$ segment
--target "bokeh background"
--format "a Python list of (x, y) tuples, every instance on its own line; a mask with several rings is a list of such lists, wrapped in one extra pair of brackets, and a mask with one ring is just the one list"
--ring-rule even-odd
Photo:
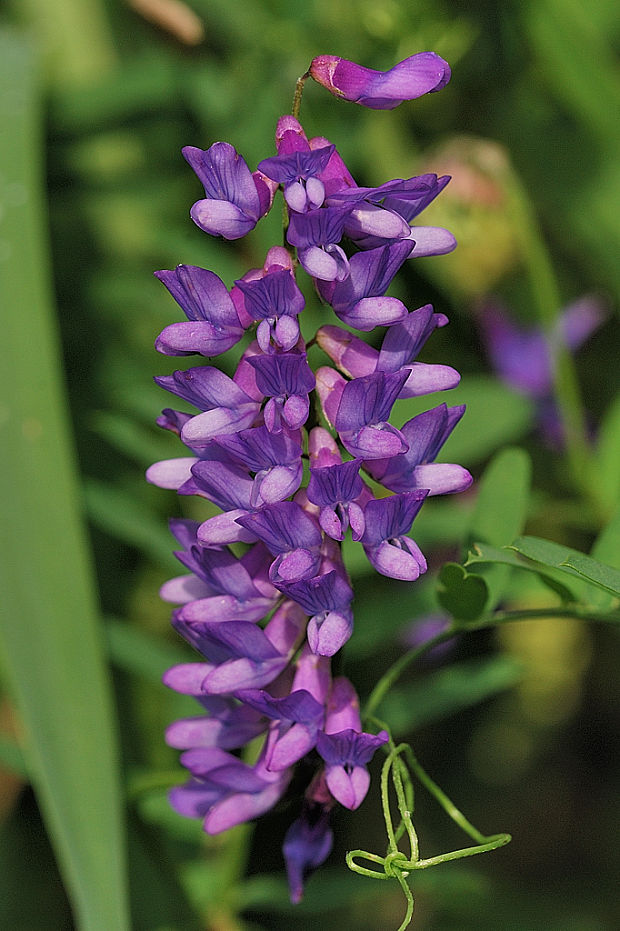
[[(157, 599), (159, 584), (176, 572), (167, 517), (199, 515), (196, 504), (145, 484), (143, 472), (152, 461), (178, 454), (177, 443), (152, 424), (165, 400), (151, 379), (176, 367), (153, 351), (154, 338), (179, 312), (151, 271), (184, 263), (211, 268), (230, 285), (282, 238), (276, 209), (242, 243), (219, 243), (195, 228), (187, 214), (201, 187), (179, 153), (182, 145), (230, 141), (252, 166), (272, 152), (275, 123), (289, 109), (296, 80), (316, 54), (331, 52), (382, 70), (419, 50), (435, 50), (452, 64), (453, 80), (443, 91), (384, 113), (341, 103), (310, 82), (300, 115), (307, 132), (334, 141), (359, 184), (371, 185), (428, 171), (452, 174), (453, 182), (422, 221), (450, 227), (460, 243), (454, 255), (410, 262), (394, 287), (411, 308), (432, 301), (452, 322), (434, 335), (421, 358), (453, 365), (464, 375), (450, 402), (470, 406), (445, 455), (480, 476), (491, 455), (511, 444), (524, 445), (533, 459), (533, 485), (527, 531), (587, 551), (619, 499), (620, 440), (599, 446), (606, 476), (605, 494), (591, 495), (572, 484), (562, 443), (541, 426), (536, 401), (499, 379), (485, 350), (482, 307), (499, 300), (519, 326), (534, 327), (560, 307), (540, 307), (545, 269), (552, 268), (561, 306), (589, 294), (606, 319), (577, 355), (576, 367), (592, 440), (620, 434), (619, 293), (619, 13), (614, 0), (415, 0), (242, 0), (15, 0), (0, 5), (0, 276), (5, 361), (2, 396), (2, 620), (0, 694), (0, 926), (9, 929), (123, 928), (122, 887), (128, 882), (132, 928), (150, 931), (337, 928), (384, 931), (397, 927), (404, 911), (400, 889), (347, 873), (343, 852), (353, 847), (384, 848), (377, 781), (359, 813), (336, 816), (336, 849), (294, 912), (288, 902), (279, 842), (297, 809), (285, 804), (255, 827), (214, 839), (168, 810), (165, 793), (183, 774), (161, 735), (168, 722), (195, 709), (159, 684), (163, 669), (189, 654), (169, 628), (169, 609)], [(618, 927), (619, 652), (617, 630), (551, 619), (472, 634), (412, 669), (380, 709), (399, 737), (408, 738), (425, 767), (483, 832), (511, 831), (514, 842), (499, 852), (421, 873), (414, 882), (418, 931), (606, 931)], [(412, 588), (368, 574), (360, 564), (356, 579), (356, 634), (346, 650), (346, 670), (363, 696), (416, 633), (416, 621), (437, 610), (432, 575)], [(426, 503), (415, 534), (435, 570), (445, 559), (460, 559), (476, 487), (461, 499)], [(457, 829), (420, 789), (416, 822), (426, 856), (462, 845)], [(510, 588), (510, 604), (550, 604), (549, 595), (520, 573)]]

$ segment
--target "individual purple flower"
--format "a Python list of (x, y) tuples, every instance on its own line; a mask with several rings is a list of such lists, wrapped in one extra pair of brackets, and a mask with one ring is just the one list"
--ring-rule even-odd
[(239, 748), (264, 733), (268, 726), (269, 720), (259, 712), (231, 697), (206, 695), (199, 698), (200, 704), (210, 713), (176, 720), (166, 729), (166, 741), (169, 746), (182, 750), (201, 747), (216, 747), (226, 750)]
[(307, 491), (308, 499), (320, 508), (319, 523), (324, 532), (334, 540), (342, 541), (350, 524), (354, 540), (360, 540), (364, 530), (364, 513), (357, 500), (363, 492), (364, 485), (359, 474), (361, 459), (349, 461), (312, 469)]
[(450, 408), (443, 404), (413, 418), (402, 426), (401, 432), (408, 446), (407, 452), (390, 458), (367, 460), (364, 464), (365, 470), (376, 480), (394, 492), (406, 492), (418, 489), (427, 489), (429, 495), (454, 493), (466, 490), (472, 484), (472, 477), (466, 469), (456, 464), (433, 462), (441, 448), (464, 413), (466, 406), (460, 405)]
[(276, 558), (270, 569), (269, 575), (272, 582), (278, 587), (281, 582), (288, 583), (310, 578), (318, 572), (320, 561), (321, 532), (314, 518), (294, 501), (281, 501), (237, 518), (238, 523), (264, 543)]
[(312, 652), (325, 656), (333, 656), (350, 637), (353, 629), (353, 617), (351, 607), (353, 592), (344, 574), (336, 569), (331, 569), (325, 573), (309, 579), (287, 584), (279, 583), (278, 587), (289, 597), (299, 604), (310, 617), (307, 633), (308, 641)]
[(185, 785), (172, 789), (169, 796), (172, 807), (179, 813), (187, 817), (202, 817), (204, 830), (209, 834), (217, 834), (257, 817), (272, 808), (285, 792), (291, 777), (292, 771), (270, 772), (264, 764), (276, 732), (270, 731), (258, 761), (254, 766), (250, 766), (231, 754), (217, 748), (197, 748), (182, 754), (181, 761), (190, 771), (192, 778)]
[(252, 174), (244, 160), (229, 143), (218, 142), (205, 151), (193, 146), (185, 146), (182, 151), (185, 158), (199, 178), (205, 190), (206, 199), (197, 201), (191, 209), (190, 214), (195, 223), (206, 232), (230, 240), (241, 238), (253, 229), (260, 218), (270, 210), (276, 185), (272, 185), (261, 173)]
[(408, 371), (387, 374), (377, 373), (352, 380), (345, 385), (339, 404), (334, 424), (346, 449), (355, 457), (366, 459), (382, 459), (386, 457), (393, 457), (408, 450), (408, 443), (403, 433), (388, 423), (391, 410), (408, 376)]
[(259, 321), (257, 332), (257, 340), (262, 352), (269, 352), (271, 347), (271, 338), (284, 351), (292, 349), (299, 339), (299, 325), (296, 317), (303, 309), (305, 302), (303, 295), (296, 284), (292, 273), (285, 268), (250, 281), (240, 279), (234, 283), (244, 296), (246, 312), (255, 320)]
[(392, 109), (405, 100), (411, 100), (430, 92), (436, 92), (447, 84), (451, 76), (449, 65), (434, 52), (421, 52), (402, 61), (385, 73), (366, 68), (348, 60), (336, 56), (322, 55), (314, 58), (309, 69), (310, 76), (337, 97), (374, 109)]
[(370, 777), (366, 767), (377, 749), (388, 741), (388, 733), (383, 730), (377, 735), (362, 733), (359, 712), (359, 700), (351, 683), (344, 676), (334, 680), (328, 702), (324, 732), (319, 734), (317, 740), (317, 749), (326, 764), (325, 777), (328, 789), (335, 799), (348, 809), (355, 810), (366, 797), (370, 781)]
[(255, 355), (248, 359), (249, 364), (255, 369), (257, 386), (268, 399), (264, 412), (265, 424), (270, 432), (277, 433), (281, 432), (284, 424), (294, 430), (302, 426), (308, 417), (309, 407), (308, 393), (315, 387), (315, 377), (307, 362), (305, 353), (288, 352), (266, 355)]
[(207, 366), (198, 366), (183, 371), (177, 370), (170, 376), (156, 376), (155, 380), (160, 386), (186, 400), (203, 412), (188, 419), (181, 428), (181, 438), (186, 445), (194, 449), (203, 448), (215, 436), (221, 433), (230, 433), (248, 428), (256, 418), (261, 404), (249, 396), (228, 376), (215, 367)]
[[(514, 322), (500, 305), (489, 302), (484, 305), (479, 314), (479, 326), (493, 368), (504, 381), (519, 392), (538, 399), (546, 398), (552, 392), (553, 370), (552, 353), (549, 339), (539, 327), (525, 328)], [(594, 297), (587, 296), (571, 304), (562, 311), (557, 322), (556, 335), (570, 351), (576, 351), (605, 320), (607, 313), (601, 301)]]
[(324, 863), (333, 848), (333, 832), (330, 826), (330, 812), (323, 804), (305, 800), (300, 817), (291, 824), (284, 837), (283, 852), (286, 865), (291, 902), (296, 905), (302, 900), (305, 880), (309, 874)]
[(289, 243), (297, 248), (299, 262), (309, 275), (318, 280), (331, 281), (343, 281), (349, 274), (349, 260), (339, 244), (343, 235), (345, 221), (349, 211), (349, 207), (324, 207), (301, 213), (292, 213), (290, 217), (287, 239)]
[(205, 269), (196, 266), (180, 265), (174, 270), (162, 270), (154, 273), (163, 283), (187, 316), (188, 320), (167, 326), (158, 337), (155, 344), (156, 349), (164, 355), (180, 356), (198, 353), (204, 356), (216, 356), (228, 350), (240, 340), (244, 332), (233, 301), (225, 285), (217, 275)]
[(409, 375), (399, 395), (400, 398), (413, 397), (436, 391), (450, 389), (459, 384), (460, 374), (450, 366), (424, 363), (414, 361), (425, 342), (436, 327), (446, 325), (448, 321), (444, 314), (435, 314), (430, 304), (409, 313), (402, 321), (388, 328), (380, 350), (375, 349), (353, 334), (337, 326), (327, 325), (320, 328), (317, 333), (317, 342), (343, 372), (354, 379), (377, 371), (394, 372), (407, 368)]
[(350, 275), (341, 281), (317, 282), (318, 291), (323, 300), (332, 306), (337, 316), (346, 324), (367, 332), (378, 325), (393, 325), (407, 316), (407, 308), (398, 298), (384, 296), (386, 291), (395, 275), (410, 254), (413, 247), (411, 242), (403, 241), (368, 251), (356, 253), (349, 261)]
[(323, 725), (325, 717), (325, 704), (331, 683), (330, 664), (328, 658), (314, 655), (306, 645), (302, 650), (296, 664), (296, 672), (289, 694), (282, 697), (274, 697), (264, 690), (240, 690), (236, 695), (256, 710), (277, 722), (278, 737), (271, 745), (270, 754), (265, 763), (270, 770), (283, 770), (294, 764), (314, 748), (319, 730)]
[[(261, 506), (285, 499), (298, 489), (303, 476), (299, 431), (282, 430), (279, 434), (270, 433), (264, 425), (234, 434), (220, 435), (204, 447), (199, 458), (182, 461), (189, 463), (190, 473), (186, 482), (176, 486), (180, 494), (197, 494), (206, 497), (225, 512), (210, 519), (202, 524), (198, 533), (198, 541), (209, 546), (241, 541), (250, 542), (256, 539), (235, 523), (236, 518)], [(154, 478), (158, 478), (160, 471), (167, 475), (166, 468), (173, 475), (173, 469), (164, 462), (158, 464)], [(179, 477), (182, 472), (180, 463), (177, 467)]]
[(262, 160), (258, 167), (268, 177), (275, 182), (283, 185), (284, 197), (288, 205), (293, 211), (301, 213), (322, 206), (325, 195), (325, 188), (319, 176), (326, 168), (336, 146), (330, 145), (312, 151), (308, 143), (306, 150), (299, 148), (288, 154), (282, 154)]
[[(241, 689), (259, 689), (271, 684), (286, 670), (305, 632), (306, 617), (301, 607), (293, 601), (284, 601), (263, 630), (250, 622), (212, 621), (209, 627), (205, 623), (191, 634), (195, 643), (198, 636), (202, 636), (202, 643), (215, 658), (210, 662), (183, 663), (170, 668), (163, 677), (164, 684), (177, 692), (201, 699), (208, 695), (233, 695)], [(176, 614), (175, 621), (180, 625)]]
[(351, 209), (346, 221), (344, 232), (362, 250), (377, 248), (390, 240), (408, 240), (412, 242), (411, 258), (450, 253), (456, 246), (456, 240), (452, 233), (442, 227), (410, 226), (411, 221), (421, 213), (441, 192), (450, 180), (449, 176), (438, 177), (432, 173), (405, 179), (397, 179), (375, 188), (349, 188), (337, 191), (326, 200), (328, 205), (349, 205)]
[(419, 547), (407, 534), (427, 495), (426, 489), (371, 500), (367, 503), (364, 511), (365, 531), (361, 541), (369, 561), (378, 572), (389, 577), (409, 581), (417, 579), (427, 568), (426, 560)]

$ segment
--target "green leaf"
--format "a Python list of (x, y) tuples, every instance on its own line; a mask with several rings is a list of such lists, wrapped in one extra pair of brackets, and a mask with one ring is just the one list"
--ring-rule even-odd
[[(531, 463), (528, 455), (524, 450), (516, 448), (506, 448), (495, 455), (486, 468), (478, 484), (478, 497), (472, 514), (468, 538), (469, 543), (479, 541), (499, 547), (509, 543), (522, 532), (526, 517), (531, 479)], [(486, 565), (482, 572), (489, 589), (489, 608), (494, 607), (501, 599), (509, 579), (509, 569), (503, 564)]]
[(488, 597), (488, 589), (485, 580), (479, 575), (468, 573), (464, 567), (457, 563), (445, 563), (438, 576), (437, 595), (438, 599), (443, 608), (459, 620), (468, 621), (474, 620), (480, 616), (484, 610)]
[(579, 600), (579, 585), (564, 584), (561, 573), (546, 567), (541, 567), (531, 562), (522, 559), (510, 548), (500, 548), (475, 543), (465, 563), (466, 567), (473, 565), (482, 567), (486, 564), (493, 565), (503, 565), (532, 572), (537, 575), (544, 584), (557, 594), (565, 602), (571, 602)]
[(598, 438), (597, 463), (597, 477), (603, 497), (611, 509), (620, 502), (620, 392), (606, 411), (602, 420)]
[(514, 391), (492, 376), (467, 376), (457, 388), (450, 391), (448, 396), (443, 392), (418, 398), (397, 401), (394, 407), (394, 422), (399, 424), (433, 405), (447, 402), (450, 406), (465, 403), (467, 407), (463, 420), (455, 429), (442, 450), (439, 459), (444, 462), (457, 462), (468, 466), (482, 461), (499, 448), (518, 440), (530, 429), (533, 422), (534, 408), (531, 399)]
[(81, 931), (122, 931), (130, 926), (125, 887), (125, 853), (117, 745), (109, 676), (105, 659), (88, 544), (79, 509), (80, 494), (64, 396), (58, 342), (50, 295), (48, 248), (44, 237), (47, 221), (42, 199), (41, 93), (35, 56), (29, 42), (20, 34), (3, 30), (0, 34), (3, 133), (0, 137), (0, 179), (7, 192), (3, 222), (4, 250), (0, 259), (0, 287), (6, 311), (3, 320), (3, 362), (0, 374), (0, 471), (3, 477), (0, 534), (0, 584), (2, 592), (0, 643), (8, 680), (25, 731), (24, 756)]
[(497, 453), (486, 468), (478, 484), (478, 494), (470, 525), (470, 540), (487, 543), (497, 547), (509, 544), (521, 533), (526, 516), (531, 477), (531, 463), (528, 455), (524, 450), (516, 448), (507, 448)]
[(551, 566), (569, 575), (582, 579), (595, 586), (620, 598), (620, 570), (616, 569), (577, 551), (553, 542), (534, 537), (526, 536), (517, 539), (511, 546), (518, 553), (544, 565)]
[(442, 719), (481, 702), (500, 692), (513, 687), (522, 678), (522, 666), (511, 657), (500, 656), (489, 659), (478, 659), (455, 663), (445, 668), (391, 689), (381, 703), (379, 717), (387, 722), (395, 735), (407, 735), (421, 727)]

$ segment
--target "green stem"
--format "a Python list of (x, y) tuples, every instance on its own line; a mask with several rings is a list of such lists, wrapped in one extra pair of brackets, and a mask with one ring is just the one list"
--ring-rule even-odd
[(386, 672), (376, 684), (367, 701), (363, 713), (363, 719), (368, 719), (375, 711), (387, 693), (409, 666), (434, 647), (452, 638), (454, 634), (484, 629), (502, 624), (520, 621), (548, 618), (565, 618), (612, 623), (620, 623), (620, 611), (600, 613), (585, 607), (574, 606), (570, 607), (560, 605), (552, 607), (503, 611), (481, 617), (472, 622), (461, 624), (454, 623), (449, 627), (424, 643), (401, 656)]
[(528, 196), (517, 178), (513, 177), (510, 183), (511, 204), (515, 221), (514, 225), (520, 240), (520, 245), (530, 285), (532, 301), (540, 323), (546, 334), (552, 357), (552, 368), (555, 397), (564, 429), (567, 455), (573, 479), (576, 485), (594, 505), (599, 513), (601, 504), (593, 479), (594, 462), (588, 440), (585, 413), (573, 359), (558, 331), (557, 323), (562, 304), (561, 296), (551, 260)]
[(299, 118), (302, 96), (305, 83), (310, 76), (310, 72), (308, 71), (297, 80), (292, 107), (292, 115), (297, 119)]
[(454, 624), (447, 629), (439, 633), (419, 646), (409, 651), (402, 656), (391, 666), (374, 687), (367, 701), (363, 714), (364, 718), (372, 715), (390, 689), (407, 668), (419, 658), (435, 646), (444, 642), (454, 636), (458, 629)]

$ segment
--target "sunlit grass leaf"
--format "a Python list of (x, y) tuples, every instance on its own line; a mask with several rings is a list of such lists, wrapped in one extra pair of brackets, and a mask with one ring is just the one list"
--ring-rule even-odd
[(128, 492), (118, 486), (114, 486), (92, 479), (86, 482), (84, 490), (88, 516), (96, 526), (125, 543), (135, 547), (148, 555), (165, 568), (179, 568), (172, 554), (174, 541), (166, 526), (147, 512), (145, 507)]
[(35, 58), (29, 43), (16, 33), (2, 32), (0, 36), (0, 78), (3, 88), (3, 132), (0, 138), (0, 168), (3, 185), (22, 196), (7, 199), (3, 224), (7, 250), (0, 264), (0, 287), (7, 312), (3, 319), (3, 364), (0, 375), (1, 425), (0, 450), (3, 500), (0, 533), (0, 583), (2, 591), (1, 646), (17, 711), (25, 729), (24, 756), (81, 931), (122, 931), (130, 926), (126, 904), (124, 839), (114, 716), (86, 535), (81, 520), (75, 461), (66, 416), (59, 350), (50, 296), (45, 214), (41, 194), (42, 163), (40, 95)]

